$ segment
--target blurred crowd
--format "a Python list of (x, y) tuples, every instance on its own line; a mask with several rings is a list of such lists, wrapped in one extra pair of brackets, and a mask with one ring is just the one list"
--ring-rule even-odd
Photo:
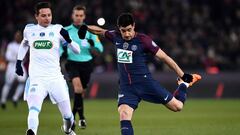
[[(77, 4), (84, 4), (87, 8), (87, 15), (86, 24), (96, 24), (98, 18), (103, 17), (106, 21), (104, 28), (112, 29), (116, 29), (116, 20), (118, 15), (123, 12), (132, 12), (136, 20), (136, 30), (150, 35), (155, 42), (185, 70), (205, 70), (211, 72), (240, 70), (240, 0), (91, 0), (55, 0), (51, 1), (53, 8), (53, 23), (59, 23), (65, 26), (71, 24), (71, 11), (73, 6)], [(0, 2), (1, 17), (0, 22), (0, 57), (1, 55), (0, 61), (4, 61), (4, 54), (7, 43), (11, 41), (16, 30), (23, 30), (26, 24), (35, 22), (33, 5), (37, 2), (37, 0), (4, 0)], [(99, 57), (95, 59), (96, 68), (96, 72), (112, 71), (116, 70), (116, 64), (114, 50), (114, 46), (102, 38), (101, 39), (104, 45), (104, 53)], [(153, 57), (149, 56), (150, 63), (149, 64), (150, 69), (159, 71), (168, 70), (168, 68), (157, 59)]]

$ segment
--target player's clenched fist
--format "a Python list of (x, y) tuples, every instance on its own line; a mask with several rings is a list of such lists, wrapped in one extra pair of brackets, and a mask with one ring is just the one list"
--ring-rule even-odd
[(84, 39), (88, 28), (87, 25), (83, 25), (79, 28), (78, 33), (78, 35), (80, 39)]
[(184, 74), (181, 78), (183, 81), (188, 83), (192, 82), (193, 78), (194, 77), (190, 74), (188, 74), (184, 73)]
[(16, 71), (15, 71), (18, 76), (23, 76), (23, 70), (21, 65), (22, 61), (21, 60), (17, 60), (16, 65)]
[(60, 33), (62, 36), (66, 41), (66, 42), (71, 43), (72, 41), (70, 38), (68, 31), (62, 28), (60, 31)]

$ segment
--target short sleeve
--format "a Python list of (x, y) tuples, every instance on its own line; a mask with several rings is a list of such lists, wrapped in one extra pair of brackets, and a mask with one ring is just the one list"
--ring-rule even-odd
[(152, 53), (154, 56), (160, 48), (159, 47), (149, 36), (142, 34), (140, 37), (140, 39), (143, 45), (145, 51), (148, 52)]
[(24, 29), (23, 32), (23, 41), (28, 41), (28, 34), (27, 34), (30, 28), (31, 27), (35, 25), (33, 24), (27, 24)]
[(112, 31), (106, 31), (104, 36), (106, 36), (104, 37), (112, 42), (114, 42), (114, 38), (116, 37), (116, 31), (114, 30), (110, 30)]

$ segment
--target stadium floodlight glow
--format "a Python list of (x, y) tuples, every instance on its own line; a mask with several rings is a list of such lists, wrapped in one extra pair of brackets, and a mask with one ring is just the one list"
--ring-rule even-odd
[(101, 26), (103, 26), (105, 23), (105, 19), (104, 18), (100, 18), (97, 20), (97, 24)]

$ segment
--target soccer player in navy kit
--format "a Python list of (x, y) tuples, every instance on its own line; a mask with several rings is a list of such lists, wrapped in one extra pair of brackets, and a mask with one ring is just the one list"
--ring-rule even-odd
[[(169, 57), (164, 51), (162, 51), (150, 37), (146, 35), (141, 33), (135, 32), (135, 23), (131, 13), (122, 13), (118, 18), (117, 23), (119, 31), (109, 31), (101, 28), (97, 26), (91, 25), (87, 26), (88, 30), (93, 33), (105, 36), (105, 38), (109, 39), (116, 47), (117, 58), (119, 74), (120, 78), (120, 88), (118, 98), (118, 111), (120, 116), (121, 132), (122, 135), (134, 135), (133, 128), (131, 122), (134, 110), (137, 109), (139, 102), (143, 100), (154, 103), (163, 104), (169, 109), (175, 112), (182, 110), (186, 97), (187, 92), (186, 89), (190, 86), (197, 81), (201, 79), (201, 76), (197, 74), (188, 74), (184, 73), (174, 60)], [(152, 77), (146, 64), (146, 55), (147, 51), (151, 53), (162, 60), (165, 63), (173, 70), (175, 71), (178, 76), (178, 83), (179, 85), (173, 95), (169, 92), (156, 81)]]

